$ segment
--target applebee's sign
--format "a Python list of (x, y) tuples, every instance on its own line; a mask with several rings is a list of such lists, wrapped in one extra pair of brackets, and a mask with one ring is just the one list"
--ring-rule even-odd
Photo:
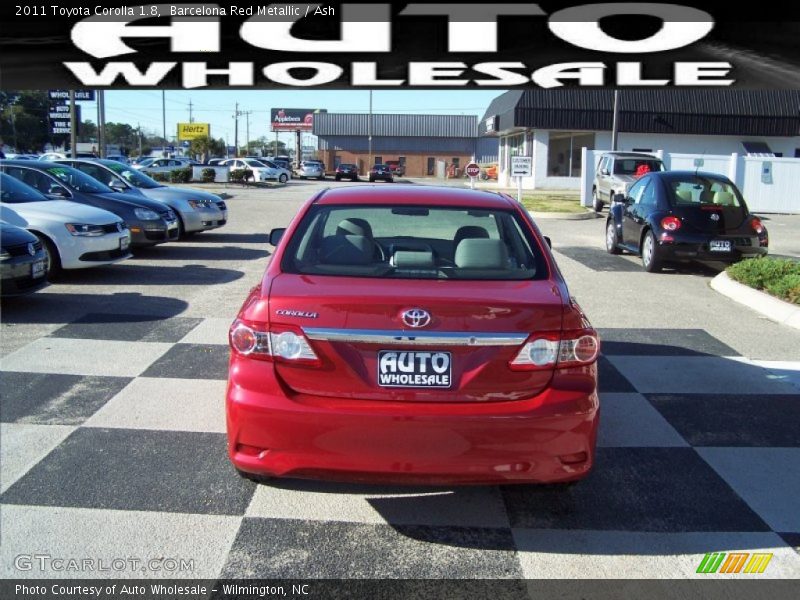
[[(240, 40), (226, 43), (246, 46), (250, 51), (232, 53), (250, 60), (254, 48), (262, 51), (264, 61), (230, 60), (231, 52), (223, 46), (221, 19), (250, 14), (212, 4), (135, 6), (125, 17), (89, 16), (71, 27), (72, 44), (88, 57), (85, 61), (68, 60), (62, 63), (82, 84), (93, 88), (119, 85), (152, 87), (177, 82), (184, 88), (202, 88), (212, 85), (234, 87), (308, 87), (325, 86), (379, 88), (404, 87), (531, 87), (554, 88), (569, 84), (584, 86), (731, 86), (731, 62), (683, 60), (668, 64), (667, 77), (661, 69), (657, 78), (647, 73), (645, 59), (654, 59), (657, 54), (689, 47), (707, 36), (715, 26), (710, 13), (683, 5), (664, 3), (603, 3), (572, 6), (548, 14), (538, 3), (439, 4), (411, 3), (393, 13), (391, 4), (343, 4), (320, 11), (320, 4), (298, 5), (306, 9), (276, 18), (257, 14), (244, 18), (238, 30)], [(541, 65), (534, 49), (511, 57), (499, 47), (504, 41), (502, 17), (544, 21), (554, 45), (566, 43), (587, 52), (584, 60)], [(393, 32), (416, 31), (422, 21), (446, 42), (433, 60), (403, 62), (399, 68), (382, 68), (408, 51), (418, 54), (425, 39), (416, 40), (414, 48), (404, 48), (393, 39)], [(600, 25), (601, 19), (633, 15), (659, 19), (662, 27), (640, 39), (621, 39), (606, 32)], [(319, 18), (340, 18), (338, 39), (313, 39), (296, 36), (292, 26), (316, 12)], [(171, 53), (141, 55), (142, 39), (168, 39)], [(152, 16), (169, 17), (169, 24), (155, 25), (136, 23)], [(614, 55), (614, 63), (595, 59), (596, 55)], [(525, 62), (536, 61), (536, 69)]]

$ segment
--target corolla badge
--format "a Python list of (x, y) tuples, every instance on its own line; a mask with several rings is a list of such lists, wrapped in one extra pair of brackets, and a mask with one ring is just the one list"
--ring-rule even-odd
[(275, 311), (276, 315), (284, 316), (306, 318), (316, 319), (319, 315), (315, 312), (306, 311), (289, 309), (280, 309)]
[(415, 328), (421, 328), (427, 326), (431, 320), (431, 315), (426, 310), (418, 308), (413, 308), (405, 311), (400, 315), (403, 321), (408, 327)]
[(710, 219), (714, 221), (718, 221), (720, 220), (720, 216), (717, 214), (715, 213), (710, 215)]

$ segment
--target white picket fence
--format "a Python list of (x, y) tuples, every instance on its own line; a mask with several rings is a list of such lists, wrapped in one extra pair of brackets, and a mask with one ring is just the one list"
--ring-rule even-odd
[[(742, 192), (751, 211), (758, 213), (777, 213), (800, 214), (800, 158), (785, 158), (745, 156), (734, 153), (730, 155), (712, 155), (665, 153), (660, 151), (652, 153), (662, 158), (668, 170), (697, 170), (721, 174), (731, 179)], [(604, 152), (582, 148), (581, 202), (583, 206), (592, 206), (591, 194), (597, 163)]]

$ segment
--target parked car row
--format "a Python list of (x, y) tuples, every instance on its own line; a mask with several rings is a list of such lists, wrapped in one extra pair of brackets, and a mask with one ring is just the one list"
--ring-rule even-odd
[[(131, 248), (152, 246), (176, 240), (192, 233), (218, 228), (227, 223), (227, 206), (221, 198), (202, 191), (164, 186), (126, 165), (109, 160), (93, 159), (65, 159), (58, 162), (0, 160), (0, 222), (29, 231), (35, 239), (28, 273), (21, 281), (17, 255), (26, 243), (25, 236), (11, 236), (7, 250), (5, 232), (3, 239), (4, 253), (0, 264), (3, 280), (2, 295), (35, 291), (42, 277), (57, 275), (62, 269), (78, 269), (118, 262), (131, 257)], [(38, 256), (40, 250), (44, 257), (44, 276)]]

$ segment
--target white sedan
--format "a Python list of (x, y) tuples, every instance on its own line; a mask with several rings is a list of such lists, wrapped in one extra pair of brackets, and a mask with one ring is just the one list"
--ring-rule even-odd
[(164, 158), (148, 158), (132, 166), (136, 169), (149, 175), (156, 173), (169, 173), (172, 171), (190, 167), (192, 163), (187, 159)]
[(119, 262), (130, 257), (130, 232), (125, 224), (117, 215), (98, 208), (64, 200), (54, 200), (42, 195), (39, 191), (4, 173), (0, 173), (0, 220), (28, 230), (42, 241), (48, 256), (48, 272), (52, 277), (62, 269), (79, 269)]
[(286, 183), (290, 176), (286, 170), (279, 168), (275, 165), (271, 167), (265, 163), (255, 159), (244, 158), (242, 159), (230, 159), (222, 162), (219, 166), (227, 166), (231, 172), (240, 171), (248, 169), (253, 173), (252, 180), (257, 182), (271, 180), (275, 180), (281, 183)]

